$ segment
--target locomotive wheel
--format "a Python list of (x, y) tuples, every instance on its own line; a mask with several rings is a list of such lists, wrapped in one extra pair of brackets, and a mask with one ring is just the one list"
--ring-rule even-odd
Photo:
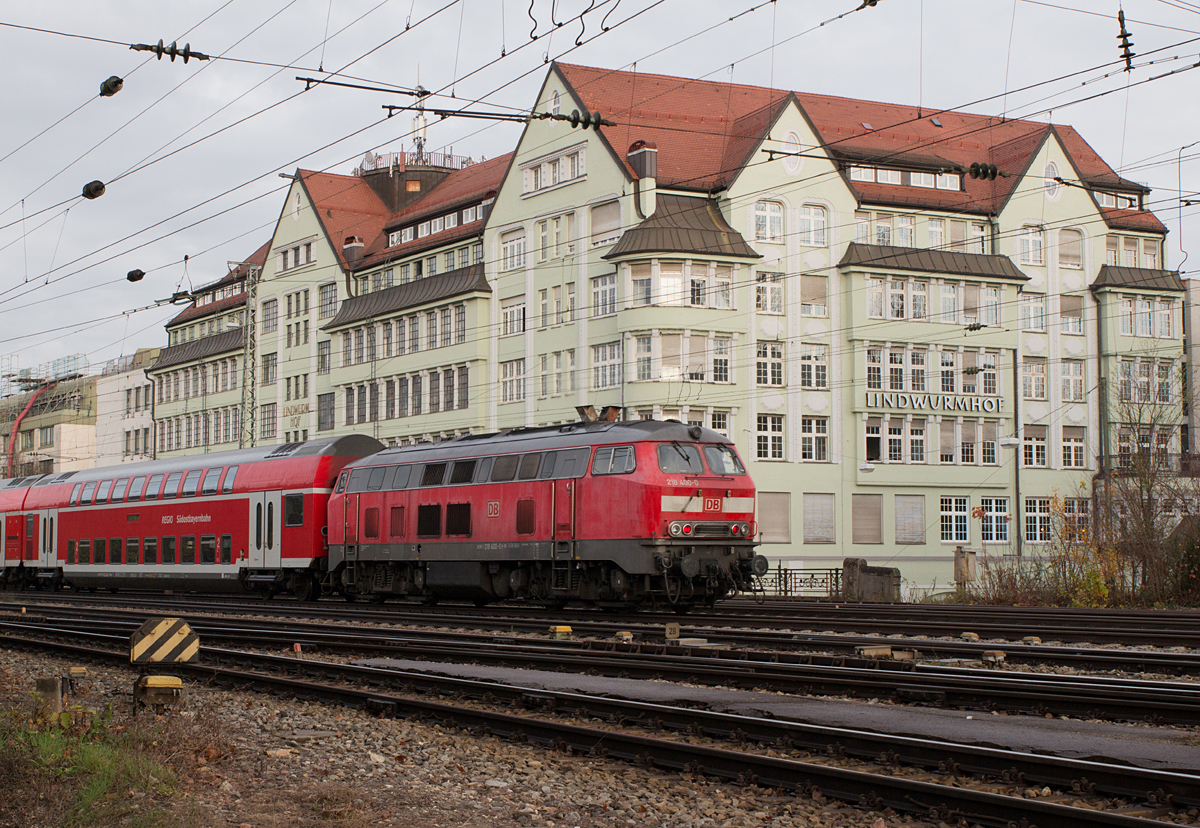
[(296, 597), (303, 602), (311, 602), (317, 600), (320, 590), (315, 580), (312, 576), (304, 575), (297, 584), (295, 591)]
[(425, 606), (433, 606), (437, 605), (439, 601), (439, 597), (435, 594), (428, 594), (423, 597), (421, 603)]
[(371, 595), (370, 602), (373, 604), (383, 604), (387, 599), (387, 593), (374, 593)]

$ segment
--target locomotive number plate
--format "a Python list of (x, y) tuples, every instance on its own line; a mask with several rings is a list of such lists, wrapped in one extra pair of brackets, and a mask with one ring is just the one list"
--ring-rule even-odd
[(718, 497), (719, 498), (704, 498), (703, 509), (706, 512), (718, 512), (722, 511), (722, 499)]
[(498, 518), (500, 515), (500, 501), (488, 501), (488, 518)]

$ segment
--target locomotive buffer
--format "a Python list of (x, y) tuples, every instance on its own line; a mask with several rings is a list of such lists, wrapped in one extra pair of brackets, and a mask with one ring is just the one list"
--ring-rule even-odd
[(186, 698), (186, 691), (179, 676), (147, 674), (152, 665), (195, 662), (199, 656), (199, 639), (185, 622), (177, 618), (154, 617), (145, 622), (130, 638), (130, 662), (140, 667), (140, 673), (133, 690), (133, 711), (135, 715), (141, 706), (150, 707), (158, 714), (168, 707), (182, 703)]

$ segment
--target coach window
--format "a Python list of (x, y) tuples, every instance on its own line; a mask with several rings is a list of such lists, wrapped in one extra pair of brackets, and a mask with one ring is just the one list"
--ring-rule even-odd
[(443, 485), (447, 463), (430, 463), (425, 465), (422, 476), (421, 486), (438, 486)]
[(425, 504), (418, 506), (417, 533), (419, 537), (441, 537), (441, 504)]
[(173, 536), (164, 536), (162, 539), (162, 563), (165, 565), (172, 565), (176, 563), (176, 551), (177, 539)]
[(636, 468), (633, 446), (620, 446), (618, 447), (604, 447), (596, 450), (592, 466), (592, 475), (620, 474), (633, 472)]
[(491, 475), (491, 481), (496, 482), (500, 482), (513, 480), (516, 475), (518, 465), (520, 460), (519, 455), (506, 455), (495, 458)]
[(105, 480), (99, 484), (95, 499), (95, 504), (98, 505), (106, 503), (112, 486), (112, 481)]
[(144, 539), (143, 554), (143, 564), (154, 565), (158, 562), (158, 537), (147, 537)]
[(83, 539), (79, 541), (78, 552), (79, 556), (78, 560), (79, 564), (91, 564), (91, 541), (87, 539)]
[(412, 466), (397, 466), (390, 487), (393, 490), (401, 490), (407, 487), (409, 483)]
[(163, 488), (162, 495), (162, 500), (173, 499), (179, 496), (180, 483), (184, 473), (182, 471), (168, 474)]
[(94, 558), (93, 562), (98, 565), (107, 563), (106, 539), (102, 538), (98, 538), (94, 540)]
[(371, 469), (366, 489), (368, 491), (379, 491), (384, 487), (385, 477), (390, 470), (390, 467), (384, 466), (379, 466)]
[(203, 473), (201, 470), (188, 471), (183, 484), (182, 497), (191, 497), (196, 495), (199, 488), (201, 477)]
[(694, 445), (681, 445), (676, 440), (671, 443), (659, 445), (657, 451), (660, 470), (669, 474), (687, 474), (696, 475), (703, 474), (704, 470), (699, 451)]
[(221, 564), (232, 564), (232, 536), (228, 533), (221, 536), (220, 558)]
[(67, 564), (72, 565), (76, 563), (76, 542), (73, 540), (68, 540), (67, 545)]
[(140, 543), (140, 539), (136, 537), (130, 537), (126, 539), (126, 564), (131, 565), (135, 565), (139, 563)]
[(239, 467), (235, 465), (228, 468), (225, 474), (221, 489), (222, 493), (227, 494), (232, 493), (237, 472)]
[(200, 560), (201, 564), (216, 564), (217, 539), (215, 535), (208, 535), (200, 537)]
[(219, 489), (219, 484), (222, 468), (218, 467), (209, 469), (205, 472), (201, 489), (202, 495), (214, 495), (218, 493)]
[(469, 537), (471, 533), (471, 503), (453, 503), (446, 506), (446, 535), (451, 536), (458, 536)]
[(471, 460), (460, 460), (455, 462), (451, 473), (450, 484), (453, 485), (470, 484), (473, 480), (477, 461), (473, 459)]
[(119, 565), (124, 563), (123, 548), (123, 538), (111, 538), (109, 547), (110, 551), (110, 563)]
[(536, 526), (536, 503), (533, 499), (518, 500), (516, 514), (516, 530), (517, 534), (525, 535), (534, 533)]
[(180, 539), (180, 554), (179, 559), (181, 564), (195, 564), (196, 540), (195, 536), (182, 536)]
[(70, 506), (75, 506), (79, 504), (79, 499), (83, 486), (81, 483), (77, 483), (73, 488), (70, 498), (69, 503)]
[(145, 476), (134, 477), (131, 483), (128, 492), (128, 502), (135, 502), (140, 500), (145, 483)]
[(263, 504), (257, 503), (255, 509), (255, 549), (261, 549), (263, 544)]
[(541, 453), (533, 453), (522, 456), (518, 474), (518, 479), (523, 480), (535, 479), (540, 465), (541, 457)]
[(350, 477), (350, 481), (347, 489), (348, 493), (355, 493), (364, 491), (369, 479), (370, 468), (359, 468), (352, 471)]
[(114, 484), (111, 497), (111, 503), (119, 503), (124, 501), (125, 496), (128, 484), (128, 478), (126, 478), (117, 480)]
[(83, 492), (80, 500), (79, 505), (86, 506), (91, 504), (93, 494), (96, 486), (96, 482), (90, 482), (84, 485)]
[(273, 549), (274, 527), (274, 503), (268, 501), (266, 511), (266, 547), (268, 550)]
[(148, 501), (157, 500), (159, 496), (163, 478), (162, 474), (151, 475), (147, 483), (144, 499)]
[(304, 494), (290, 494), (284, 496), (283, 500), (284, 520), (284, 525), (289, 527), (302, 526), (304, 522)]

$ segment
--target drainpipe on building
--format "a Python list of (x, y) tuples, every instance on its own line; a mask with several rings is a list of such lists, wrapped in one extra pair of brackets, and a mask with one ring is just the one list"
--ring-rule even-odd
[[(1017, 557), (1021, 558), (1023, 554), (1023, 504), (1021, 493), (1020, 473), (1023, 447), (1020, 442), (1014, 449), (1014, 459), (1015, 513), (1019, 516), (1016, 531), (1016, 547)], [(1012, 350), (1013, 356), (1013, 365), (1012, 369), (1013, 383), (1014, 417), (1014, 435), (1020, 439), (1022, 434), (1020, 402), (1021, 398), (1018, 353), (1018, 348), (1014, 346)]]
[[(1103, 504), (1107, 507), (1110, 502), (1108, 465), (1109, 431), (1106, 361), (1103, 333), (1104, 329), (1098, 302), (1096, 318), (1097, 328), (1097, 351), (1099, 355), (1098, 366), (1098, 390), (1100, 401), (1100, 449), (1097, 473), (1093, 478), (1092, 511), (1097, 523), (1100, 521), (1099, 500), (1096, 493), (1096, 482), (1100, 481), (1104, 494)], [(1105, 525), (1106, 534), (1109, 527)]]

